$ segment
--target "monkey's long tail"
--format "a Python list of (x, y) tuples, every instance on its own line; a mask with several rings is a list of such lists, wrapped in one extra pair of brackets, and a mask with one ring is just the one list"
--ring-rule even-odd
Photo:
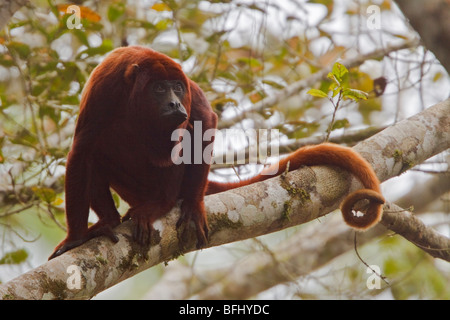
[[(365, 188), (352, 193), (345, 198), (341, 205), (341, 209), (344, 220), (349, 226), (359, 230), (365, 230), (371, 227), (380, 221), (382, 214), (382, 206), (385, 201), (381, 193), (379, 180), (370, 164), (359, 154), (350, 148), (328, 143), (324, 143), (319, 145), (303, 147), (294, 152), (276, 164), (265, 169), (258, 175), (247, 180), (238, 182), (224, 183), (209, 181), (206, 194), (213, 194), (240, 187), (268, 179), (281, 174), (288, 168), (288, 171), (295, 170), (305, 165), (309, 166), (318, 165), (330, 165), (339, 167), (355, 175), (363, 184)], [(369, 201), (368, 208), (363, 216), (355, 216), (353, 208), (357, 202), (364, 199)]]

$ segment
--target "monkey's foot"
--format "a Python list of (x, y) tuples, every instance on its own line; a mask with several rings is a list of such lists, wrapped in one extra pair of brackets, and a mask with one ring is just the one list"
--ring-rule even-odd
[(48, 260), (50, 260), (68, 251), (69, 250), (79, 246), (91, 239), (97, 237), (101, 236), (105, 236), (110, 239), (114, 243), (118, 243), (119, 239), (115, 233), (113, 232), (113, 228), (121, 222), (113, 222), (115, 223), (107, 222), (102, 222), (101, 220), (89, 228), (87, 232), (83, 237), (75, 239), (68, 237), (59, 244), (57, 246), (52, 254)]
[(116, 243), (120, 240), (114, 232), (113, 229), (120, 224), (120, 220), (114, 221), (110, 221), (106, 222), (105, 220), (99, 220), (99, 221), (89, 228), (85, 238), (87, 238), (86, 241), (93, 238), (101, 236), (104, 236), (110, 239), (113, 243)]
[(54, 251), (48, 259), (49, 260), (50, 260), (64, 253), (69, 250), (79, 246), (85, 242), (83, 239), (73, 240), (68, 240), (67, 238), (64, 240), (59, 244), (57, 246), (54, 250)]
[(147, 206), (142, 206), (136, 207), (129, 209), (125, 216), (124, 215), (123, 221), (131, 219), (132, 221), (132, 236), (133, 240), (141, 245), (149, 245), (151, 241), (152, 234), (154, 230), (153, 225), (152, 225), (155, 220), (153, 216), (149, 214), (157, 211), (151, 208), (150, 209), (148, 204)]
[(186, 243), (189, 241), (190, 229), (189, 227), (192, 221), (196, 229), (197, 243), (196, 245), (197, 249), (203, 248), (207, 244), (208, 240), (208, 233), (209, 229), (206, 218), (206, 214), (203, 201), (188, 201), (184, 200), (181, 206), (181, 214), (176, 226), (178, 232), (179, 244), (180, 249), (183, 250)]

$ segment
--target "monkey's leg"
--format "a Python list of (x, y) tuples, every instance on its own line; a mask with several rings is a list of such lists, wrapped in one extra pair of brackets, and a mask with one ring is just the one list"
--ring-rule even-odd
[(119, 240), (113, 231), (113, 228), (120, 224), (120, 215), (115, 206), (109, 187), (109, 183), (101, 169), (100, 164), (97, 164), (93, 169), (90, 184), (90, 207), (94, 210), (100, 220), (89, 228), (86, 235), (86, 240), (99, 236), (106, 236), (112, 240), (115, 244)]
[(55, 249), (53, 253), (49, 258), (49, 260), (83, 243), (88, 229), (89, 201), (89, 190), (91, 165), (89, 160), (83, 153), (72, 150), (69, 154), (66, 167), (65, 194), (67, 233), (66, 237)]

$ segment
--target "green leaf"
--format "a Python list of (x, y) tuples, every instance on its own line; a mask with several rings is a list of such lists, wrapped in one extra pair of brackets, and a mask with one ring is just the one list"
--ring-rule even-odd
[(332, 92), (332, 96), (333, 98), (341, 92), (342, 90), (341, 86), (337, 86), (334, 82), (330, 84), (330, 89)]
[(35, 186), (31, 188), (33, 189), (32, 190), (35, 194), (37, 196), (44, 201), (48, 203), (52, 203), (56, 198), (56, 193), (53, 189), (44, 187), (39, 187)]
[(281, 89), (285, 88), (285, 85), (283, 84), (281, 84), (275, 81), (269, 80), (262, 80), (262, 83), (269, 85), (277, 89)]
[(341, 82), (344, 75), (348, 73), (348, 71), (346, 67), (340, 63), (338, 62), (336, 62), (333, 66), (332, 70), (332, 74)]
[(331, 72), (329, 74), (328, 72), (327, 78), (333, 81), (334, 84), (338, 87), (342, 86), (341, 85), (340, 81), (336, 76), (336, 75)]
[(31, 133), (30, 131), (26, 129), (22, 129), (15, 134), (15, 136), (10, 139), (10, 142), (14, 144), (22, 145), (27, 146), (33, 146), (38, 143), (38, 140), (35, 134)]
[(26, 59), (28, 58), (31, 52), (31, 50), (29, 46), (23, 43), (13, 41), (6, 45), (10, 50), (14, 51), (18, 54), (20, 58), (25, 60)]
[(171, 11), (171, 8), (165, 3), (158, 3), (154, 4), (151, 8), (152, 9), (159, 12), (166, 11)]
[(107, 15), (109, 21), (114, 22), (124, 14), (125, 10), (125, 4), (123, 3), (113, 3), (108, 9)]
[(328, 97), (327, 93), (324, 92), (324, 91), (316, 89), (311, 89), (306, 93), (309, 94), (315, 97), (322, 98), (326, 98)]
[(5, 54), (5, 53), (0, 56), (0, 65), (1, 65), (5, 67), (9, 67), (14, 65), (14, 62), (12, 58), (9, 54)]
[(0, 265), (5, 264), (19, 264), (23, 262), (28, 258), (28, 254), (26, 250), (24, 249), (20, 249), (18, 250), (6, 253), (0, 260)]
[(149, 22), (141, 20), (129, 18), (125, 20), (126, 24), (126, 27), (131, 28), (142, 28), (150, 30), (155, 29), (155, 25)]
[(350, 100), (358, 101), (362, 99), (367, 101), (368, 95), (369, 94), (365, 92), (360, 90), (348, 88), (343, 90), (343, 98), (346, 99), (352, 99)]
[(240, 57), (242, 58), (238, 58), (237, 61), (239, 63), (250, 66), (252, 68), (258, 67), (262, 67), (262, 65), (260, 61), (259, 60), (252, 57)]
[(331, 130), (341, 129), (342, 128), (346, 128), (350, 126), (348, 119), (340, 119), (342, 120), (337, 120), (334, 122), (332, 127)]
[(156, 27), (157, 30), (162, 31), (166, 30), (173, 25), (173, 20), (169, 19), (162, 19), (153, 26)]
[(85, 45), (89, 47), (90, 46), (88, 38), (88, 34), (83, 30), (77, 29), (72, 29), (72, 31), (71, 31), (80, 42)]
[(105, 39), (101, 45), (97, 47), (92, 47), (85, 50), (78, 54), (78, 58), (82, 56), (83, 54), (87, 54), (89, 57), (97, 55), (103, 55), (113, 50), (114, 48), (112, 41), (113, 40), (107, 39)]

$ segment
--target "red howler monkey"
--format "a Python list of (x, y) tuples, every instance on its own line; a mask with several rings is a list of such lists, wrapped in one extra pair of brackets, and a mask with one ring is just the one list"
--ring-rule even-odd
[[(121, 217), (114, 204), (110, 189), (115, 190), (122, 199), (129, 203), (130, 208), (122, 220), (131, 219), (133, 224), (132, 238), (143, 245), (150, 243), (153, 222), (168, 213), (179, 199), (183, 199), (181, 206), (181, 215), (175, 227), (193, 222), (196, 228), (197, 244), (199, 248), (207, 244), (208, 228), (203, 196), (267, 179), (271, 175), (259, 175), (245, 182), (224, 184), (207, 181), (210, 163), (174, 164), (170, 154), (178, 141), (172, 141), (172, 133), (177, 129), (184, 129), (193, 134), (193, 121), (202, 121), (202, 135), (206, 130), (216, 128), (217, 116), (212, 110), (204, 94), (197, 84), (186, 77), (180, 66), (167, 56), (147, 48), (133, 46), (115, 49), (95, 68), (83, 93), (72, 147), (67, 159), (65, 188), (66, 204), (67, 236), (55, 249), (50, 259), (55, 257), (97, 236), (103, 235), (115, 242), (119, 241), (112, 229), (121, 223)], [(379, 182), (371, 167), (360, 155), (348, 148), (330, 144), (301, 148), (285, 159), (281, 160), (277, 174), (285, 172), (288, 160), (290, 170), (294, 170), (303, 165), (336, 165), (356, 175), (367, 188), (356, 192), (347, 197), (342, 206), (344, 217), (348, 224), (359, 229), (367, 228), (379, 221), (384, 200), (380, 193)], [(370, 203), (367, 213), (362, 217), (355, 218), (352, 213), (353, 204), (362, 199), (368, 199)], [(88, 228), (88, 217), (90, 207), (100, 219), (92, 226)], [(203, 142), (202, 151), (207, 147), (207, 142)], [(191, 156), (195, 152), (192, 145)]]

